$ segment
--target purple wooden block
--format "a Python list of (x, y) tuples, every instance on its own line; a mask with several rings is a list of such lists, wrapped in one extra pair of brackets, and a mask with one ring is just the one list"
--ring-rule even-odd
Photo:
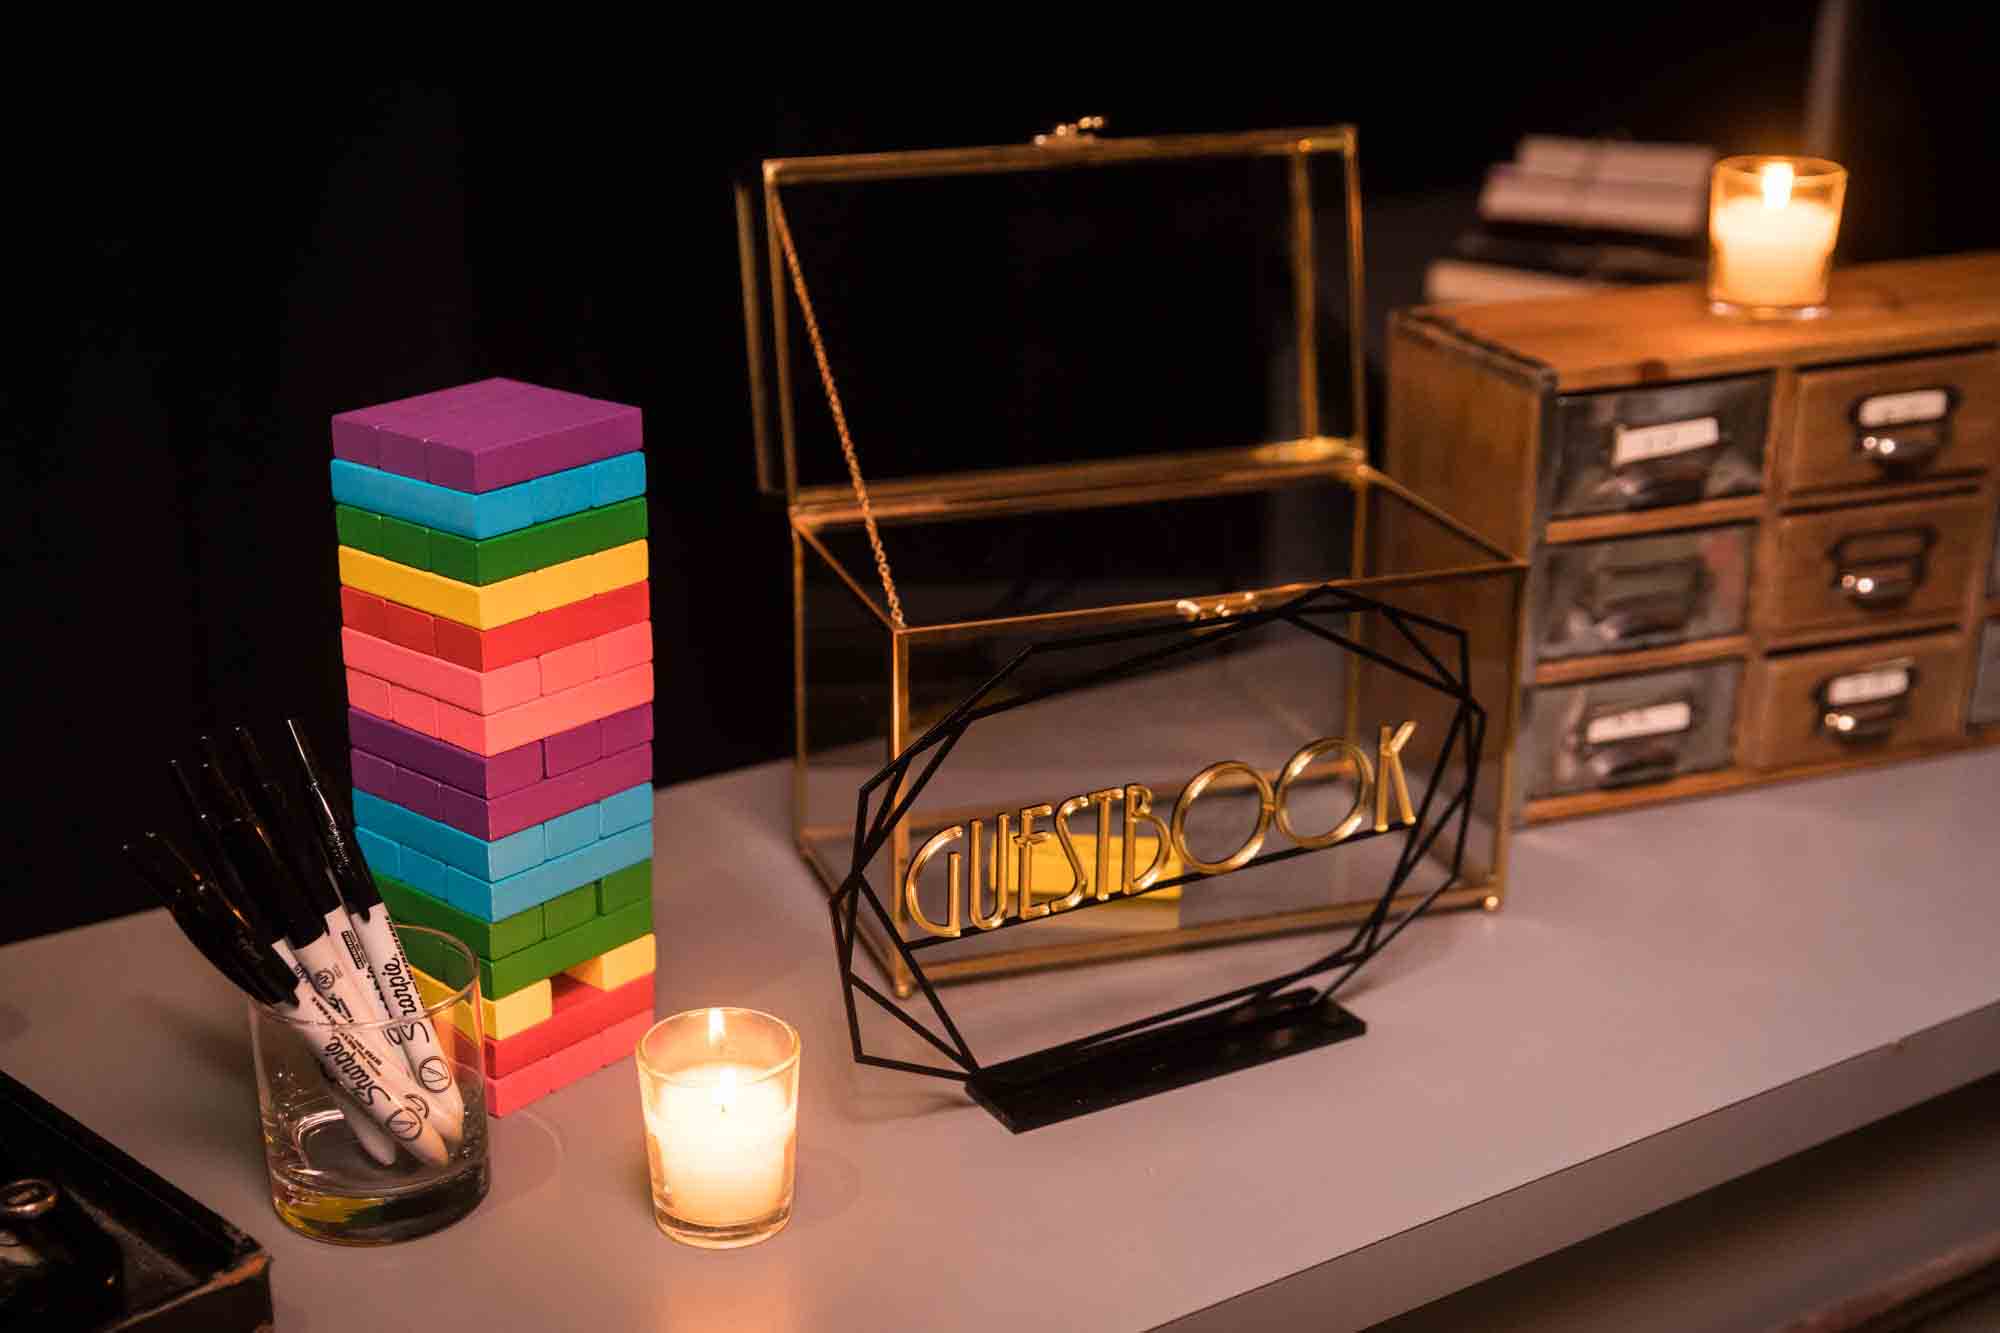
[(353, 782), (356, 787), (388, 800), (396, 800), (396, 778), (399, 771), (393, 763), (360, 749), (350, 751)]
[(654, 739), (653, 708), (651, 702), (607, 716), (599, 721), (602, 731), (602, 753), (610, 755)]
[(544, 775), (552, 779), (603, 757), (601, 719), (588, 722), (568, 731), (543, 739)]
[(454, 422), (451, 429), (434, 431), (428, 441), (428, 481), (453, 489), (479, 494), (639, 449), (644, 441), (640, 409), (556, 390), (537, 388), (509, 402), (505, 410), (482, 419)]
[(397, 770), (397, 803), (414, 812), (433, 819), (440, 819), (440, 799), (441, 783), (411, 769), (399, 766)]
[(643, 438), (640, 409), (504, 379), (492, 379), (340, 414), (332, 422), (333, 451), (337, 457), (466, 492), (481, 493), (640, 449)]
[[(516, 382), (492, 379), (336, 415), (330, 423), (334, 456), (353, 462), (426, 479), (426, 453), (419, 438), (409, 435), (411, 427), (426, 428), (457, 413), (480, 411), (511, 392)], [(418, 447), (394, 451), (397, 467), (384, 462), (385, 433), (397, 429)], [(404, 470), (413, 463), (415, 472)]]
[(521, 790), (488, 801), (447, 787), (442, 788), (441, 813), (436, 817), (455, 828), (491, 842), (575, 810), (652, 779), (652, 753), (650, 744), (643, 744), (554, 778), (547, 779)]
[(495, 796), (519, 789), (542, 778), (542, 742), (536, 741), (492, 757), (484, 757), (351, 707), (348, 713), (352, 746), (442, 782), (480, 796)]
[[(489, 813), (489, 801), (447, 785), (440, 786), (439, 812), (435, 817), (445, 824), (491, 842), (495, 838)], [(539, 783), (525, 790), (533, 790)]]

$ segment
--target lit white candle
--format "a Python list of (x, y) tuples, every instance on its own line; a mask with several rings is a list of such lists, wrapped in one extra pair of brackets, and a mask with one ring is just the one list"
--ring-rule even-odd
[(1827, 272), (1840, 221), (1839, 200), (1803, 196), (1795, 190), (1795, 168), (1787, 161), (1763, 162), (1758, 170), (1759, 191), (1717, 199), (1711, 213), (1711, 298), (1741, 307), (1782, 309), (1820, 306), (1825, 301)]
[(641, 1038), (637, 1049), (642, 1108), (656, 1220), (666, 1234), (698, 1247), (731, 1248), (769, 1238), (788, 1223), (792, 1202), (796, 1147), (799, 1043), (797, 1033), (781, 1020), (752, 1010), (712, 1008), (685, 1012), (660, 1021)]
[(667, 1206), (679, 1220), (704, 1226), (729, 1227), (768, 1217), (785, 1203), (795, 1142), (796, 1108), (783, 1079), (760, 1079), (761, 1069), (741, 1064), (712, 1061), (677, 1071), (648, 1108), (648, 1133), (658, 1157), (656, 1179), (664, 1188)]

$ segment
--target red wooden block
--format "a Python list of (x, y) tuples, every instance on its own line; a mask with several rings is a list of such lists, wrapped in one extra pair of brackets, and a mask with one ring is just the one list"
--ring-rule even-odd
[(632, 1016), (599, 1033), (593, 1040), (598, 1047), (597, 1060), (598, 1068), (607, 1067), (620, 1061), (634, 1056), (638, 1042), (655, 1021), (650, 1005), (647, 1010)]
[(343, 585), (340, 589), (343, 623), (359, 631), (379, 638), (386, 637), (385, 628), (386, 623), (385, 604), (383, 598)]
[(496, 655), (490, 657), (485, 650), (485, 633), (470, 626), (446, 619), (437, 623), (435, 637), (435, 654), (444, 660), (471, 670), (480, 671), (492, 670), (507, 664)]
[(436, 655), (437, 645), (435, 618), (425, 612), (384, 600), (385, 613), (384, 631), (379, 637), (419, 652)]
[(500, 1117), (521, 1109), (551, 1091), (551, 1068), (547, 1061), (539, 1061), (507, 1076), (497, 1078), (487, 1075), (485, 1081), (487, 1111), (493, 1116)]
[(437, 655), (474, 671), (490, 671), (649, 619), (649, 584), (643, 581), (483, 631), (439, 618)]
[(483, 1040), (485, 1070), (490, 1076), (505, 1077), (576, 1043), (594, 1038), (635, 1015), (651, 1017), (654, 978), (650, 974), (611, 991), (603, 991), (562, 973), (552, 978), (552, 1016), (499, 1042), (489, 1037)]

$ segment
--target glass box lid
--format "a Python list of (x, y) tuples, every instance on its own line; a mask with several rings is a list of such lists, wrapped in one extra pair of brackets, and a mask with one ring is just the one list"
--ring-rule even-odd
[(1365, 456), (1360, 331), (1362, 257), (1353, 133), (1348, 127), (1130, 139), (1104, 138), (1086, 121), (1018, 146), (771, 160), (737, 198), (759, 482), (800, 509), (854, 504), (858, 472), (879, 506), (900, 496), (1013, 495), (1181, 482)]

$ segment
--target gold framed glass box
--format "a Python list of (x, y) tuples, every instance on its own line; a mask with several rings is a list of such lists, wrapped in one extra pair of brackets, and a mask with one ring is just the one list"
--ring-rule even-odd
[[(1523, 565), (1366, 464), (1360, 213), (1352, 130), (1345, 127), (1137, 139), (1100, 138), (1086, 122), (1017, 146), (772, 160), (736, 194), (759, 483), (786, 498), (792, 549), (796, 726), (794, 825), (799, 848), (830, 889), (847, 873), (859, 785), (1031, 643), (1122, 627), (1219, 621), (1329, 583), (1467, 630), (1473, 693), (1488, 722), (1463, 872), (1438, 905), (1497, 907), (1502, 897)], [(970, 733), (869, 873), (901, 886), (916, 842), (952, 825), (1130, 783), (1147, 786), (1163, 808), (1204, 767), (1234, 759), (1271, 781), (1311, 741), (1344, 736), (1372, 756), (1381, 725), (1417, 724), (1403, 752), (1414, 790), (1448, 730), (1451, 700), (1427, 697), (1391, 670), (1331, 659), (1295, 637), (1244, 635), (1227, 650), (1010, 713)], [(1397, 852), (1380, 839), (1343, 858), (1304, 858), (996, 935), (926, 969), (935, 982), (1335, 926), (1367, 912)], [(1206, 860), (1238, 845), (1256, 820), (1257, 785), (1237, 767), (1189, 822), (1188, 845)], [(1331, 761), (1295, 781), (1292, 819), (1314, 828), (1338, 823), (1363, 779), (1350, 761)], [(1064, 838), (1090, 861), (1100, 816), (1115, 843), (1118, 819), (1098, 803), (1069, 819)], [(1014, 825), (1009, 861), (1067, 854)], [(894, 951), (863, 935), (900, 995), (912, 984)], [(1423, 646), (1375, 641), (1384, 657), (1417, 660)], [(1038, 688), (1017, 670), (1006, 689)], [(1419, 873), (1403, 901), (1430, 891)]]

